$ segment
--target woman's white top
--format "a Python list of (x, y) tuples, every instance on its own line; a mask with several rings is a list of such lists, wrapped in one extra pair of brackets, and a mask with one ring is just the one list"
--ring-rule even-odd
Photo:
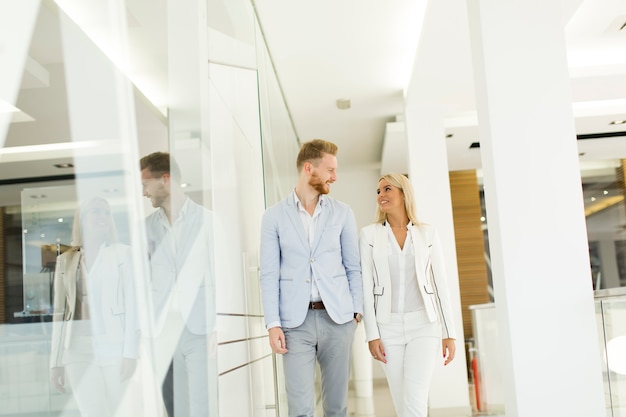
[(392, 313), (401, 313), (410, 312), (425, 309), (423, 299), (420, 293), (415, 266), (415, 255), (413, 242), (410, 233), (407, 232), (404, 244), (401, 249), (391, 227), (387, 226), (389, 241), (388, 250), (390, 275), (391, 281), (391, 297), (392, 295), (391, 310)]

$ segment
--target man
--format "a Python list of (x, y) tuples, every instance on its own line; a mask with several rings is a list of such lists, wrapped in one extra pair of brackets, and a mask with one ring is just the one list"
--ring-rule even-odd
[[(197, 204), (185, 195), (180, 184), (180, 172), (176, 163), (168, 153), (156, 152), (141, 158), (140, 163), (143, 193), (157, 210), (146, 218), (146, 230), (150, 261), (152, 298), (154, 310), (154, 326), (157, 337), (155, 348), (161, 350), (163, 357), (156, 359), (170, 364), (163, 383), (163, 398), (169, 417), (209, 417), (208, 357), (214, 350), (214, 340), (207, 337), (213, 332), (215, 317), (213, 296), (214, 294), (212, 232), (211, 214), (207, 209)], [(170, 349), (163, 348), (169, 344)]]
[(337, 145), (323, 140), (315, 139), (302, 145), (297, 160), (298, 182), (293, 192), (288, 197), (266, 211), (263, 217), (260, 256), (261, 270), (260, 279), (265, 320), (269, 333), (269, 342), (273, 352), (284, 355), (283, 364), (290, 417), (301, 416), (314, 417), (314, 397), (315, 363), (320, 362), (324, 417), (346, 417), (351, 348), (355, 330), (363, 310), (363, 295), (356, 224), (352, 211), (348, 206), (329, 197), (330, 185), (337, 179)]

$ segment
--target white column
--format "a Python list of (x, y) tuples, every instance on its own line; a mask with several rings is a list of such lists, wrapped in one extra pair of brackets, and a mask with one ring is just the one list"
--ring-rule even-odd
[(444, 249), (450, 295), (454, 305), (456, 331), (458, 336), (456, 340), (456, 359), (444, 369), (443, 365), (436, 368), (431, 385), (429, 404), (429, 416), (467, 416), (471, 415), (465, 353), (454, 231), (444, 127), (442, 111), (433, 104), (432, 97), (426, 96), (417, 84), (413, 84), (414, 88), (408, 91), (405, 107), (408, 150), (409, 176), (414, 187), (418, 220), (436, 226)]
[(590, 267), (578, 157), (569, 86), (561, 2), (540, 0), (467, 0), (469, 16), (485, 190), (504, 385), (506, 416), (551, 417), (557, 416), (582, 417), (606, 415), (592, 289), (590, 282)]

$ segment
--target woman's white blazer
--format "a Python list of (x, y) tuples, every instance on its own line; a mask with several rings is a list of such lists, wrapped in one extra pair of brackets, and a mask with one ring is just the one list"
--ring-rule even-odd
[[(360, 249), (363, 285), (364, 285), (364, 322), (367, 341), (375, 340), (380, 338), (378, 324), (388, 323), (391, 315), (391, 281), (389, 265), (389, 239), (387, 227), (380, 223), (375, 223), (362, 229), (360, 235)], [(430, 322), (440, 322), (442, 330), (442, 338), (456, 338), (456, 334), (451, 303), (448, 288), (441, 245), (435, 227), (425, 224), (408, 226), (413, 243), (415, 254), (415, 266), (418, 285), (425, 305), (425, 309)]]

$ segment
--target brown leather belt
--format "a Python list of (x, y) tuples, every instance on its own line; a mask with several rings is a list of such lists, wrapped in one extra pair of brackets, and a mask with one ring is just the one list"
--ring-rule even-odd
[(310, 302), (309, 305), (309, 309), (317, 310), (321, 310), (325, 309), (325, 307), (322, 301), (318, 301), (316, 302)]

